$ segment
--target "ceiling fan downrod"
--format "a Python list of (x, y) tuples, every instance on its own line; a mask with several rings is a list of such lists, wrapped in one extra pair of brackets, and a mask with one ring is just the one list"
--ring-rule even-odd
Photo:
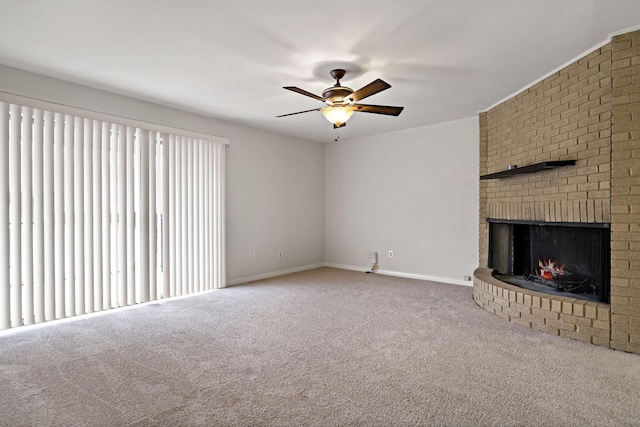
[(344, 76), (346, 72), (345, 70), (341, 69), (335, 69), (329, 72), (334, 79), (336, 79), (336, 84), (333, 86), (338, 87), (340, 86), (340, 78), (341, 80)]

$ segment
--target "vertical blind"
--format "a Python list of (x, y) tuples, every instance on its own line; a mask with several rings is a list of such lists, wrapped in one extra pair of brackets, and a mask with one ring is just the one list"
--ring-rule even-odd
[(0, 282), (0, 330), (222, 287), (225, 283), (224, 256), (224, 143), (36, 108), (0, 101)]

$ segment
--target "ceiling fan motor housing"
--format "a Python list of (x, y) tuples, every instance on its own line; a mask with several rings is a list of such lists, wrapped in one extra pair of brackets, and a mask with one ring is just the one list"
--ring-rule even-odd
[(346, 98), (354, 92), (351, 88), (340, 86), (334, 86), (328, 88), (323, 91), (322, 96), (328, 104), (341, 103), (348, 103)]
[(336, 79), (336, 84), (332, 87), (328, 88), (323, 91), (322, 96), (328, 105), (332, 105), (338, 103), (348, 103), (347, 96), (351, 95), (354, 91), (350, 88), (341, 86), (340, 81), (344, 76), (346, 72), (344, 69), (333, 69), (330, 73), (333, 78)]

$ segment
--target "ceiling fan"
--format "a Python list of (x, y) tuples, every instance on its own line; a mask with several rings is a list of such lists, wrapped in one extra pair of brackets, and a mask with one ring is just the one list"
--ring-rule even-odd
[(314, 94), (294, 86), (283, 87), (283, 88), (312, 98), (324, 102), (327, 106), (314, 109), (276, 116), (277, 118), (299, 114), (314, 111), (321, 111), (327, 120), (333, 124), (336, 129), (344, 126), (354, 112), (361, 112), (397, 116), (403, 111), (404, 107), (387, 106), (360, 104), (356, 103), (365, 98), (385, 90), (392, 86), (380, 79), (377, 79), (369, 84), (354, 92), (353, 89), (341, 85), (340, 81), (344, 76), (346, 71), (342, 69), (334, 69), (330, 73), (336, 81), (335, 85), (324, 90), (321, 97)]

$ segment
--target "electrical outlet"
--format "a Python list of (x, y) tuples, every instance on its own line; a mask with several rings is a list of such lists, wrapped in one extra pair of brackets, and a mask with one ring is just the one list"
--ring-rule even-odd
[(470, 281), (472, 280), (471, 276), (467, 275), (465, 275), (464, 278), (465, 281)]
[(283, 257), (283, 251), (278, 251), (277, 256), (278, 259), (282, 259)]
[(374, 251), (370, 251), (369, 254), (369, 260), (373, 263), (377, 263), (378, 261), (378, 253)]
[(394, 256), (394, 252), (393, 250), (389, 250), (388, 254), (389, 258), (393, 258)]

